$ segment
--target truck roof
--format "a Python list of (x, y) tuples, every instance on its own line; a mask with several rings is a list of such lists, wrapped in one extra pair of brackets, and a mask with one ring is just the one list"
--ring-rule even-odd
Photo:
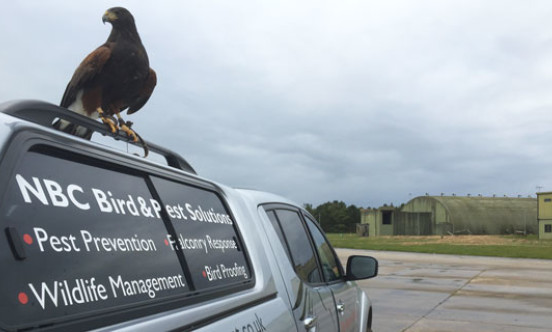
[[(141, 144), (133, 142), (121, 131), (113, 133), (103, 124), (92, 119), (83, 116), (69, 110), (44, 101), (32, 100), (17, 100), (0, 104), (0, 112), (7, 114), (12, 116), (43, 127), (43, 129), (51, 130), (61, 135), (68, 135), (59, 131), (53, 129), (52, 124), (56, 119), (63, 119), (78, 125), (89, 129), (104, 136), (110, 136), (116, 140), (139, 146)], [(164, 157), (168, 165), (192, 174), (197, 174), (193, 167), (179, 154), (171, 150), (151, 142), (146, 142), (149, 150)]]

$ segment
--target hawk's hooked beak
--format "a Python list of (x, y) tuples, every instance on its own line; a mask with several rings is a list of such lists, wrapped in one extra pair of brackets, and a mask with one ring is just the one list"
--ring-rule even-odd
[(102, 21), (105, 25), (106, 22), (112, 22), (116, 20), (117, 18), (116, 14), (110, 11), (106, 11), (104, 15), (102, 17)]

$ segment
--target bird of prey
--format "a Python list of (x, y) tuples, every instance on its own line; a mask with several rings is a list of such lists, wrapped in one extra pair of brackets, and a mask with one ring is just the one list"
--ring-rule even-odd
[[(114, 133), (119, 129), (123, 130), (134, 142), (138, 142), (138, 135), (130, 127), (132, 123), (124, 121), (119, 113), (127, 109), (127, 114), (131, 114), (141, 109), (150, 97), (156, 84), (156, 72), (150, 68), (148, 56), (139, 36), (133, 16), (127, 9), (120, 7), (115, 7), (107, 10), (102, 18), (103, 22), (109, 22), (112, 26), (111, 32), (105, 43), (86, 56), (74, 73), (64, 92), (60, 105), (82, 115), (95, 119), (100, 118)], [(53, 125), (58, 129), (87, 139), (91, 138), (92, 133), (84, 128), (76, 126), (64, 120), (59, 120)], [(146, 142), (142, 142), (147, 155)]]

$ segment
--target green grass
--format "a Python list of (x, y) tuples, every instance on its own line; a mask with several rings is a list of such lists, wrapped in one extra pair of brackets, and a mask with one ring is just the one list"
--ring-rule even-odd
[(346, 248), (391, 251), (414, 252), (444, 254), (524, 258), (552, 259), (552, 240), (538, 240), (536, 236), (529, 236), (525, 237), (515, 236), (446, 236), (441, 238), (440, 236), (400, 236), (394, 237), (390, 236), (376, 237), (360, 237), (355, 234), (327, 234), (328, 238), (334, 247), (339, 248)]

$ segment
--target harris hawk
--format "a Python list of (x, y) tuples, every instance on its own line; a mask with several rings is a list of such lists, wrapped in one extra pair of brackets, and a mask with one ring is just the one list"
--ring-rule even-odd
[[(148, 56), (139, 36), (133, 16), (127, 9), (120, 7), (115, 7), (107, 10), (102, 18), (103, 22), (109, 22), (112, 26), (111, 32), (105, 43), (86, 56), (74, 73), (64, 92), (60, 105), (82, 115), (95, 119), (100, 118), (110, 129), (114, 133), (119, 129), (123, 130), (135, 143), (139, 137), (130, 127), (132, 123), (124, 121), (119, 113), (127, 109), (127, 114), (131, 114), (141, 109), (150, 97), (156, 84), (156, 72), (150, 68)], [(83, 138), (90, 139), (92, 134), (90, 130), (72, 124), (65, 120), (59, 120), (54, 123), (54, 127), (63, 131)], [(147, 156), (147, 146), (142, 142)]]

